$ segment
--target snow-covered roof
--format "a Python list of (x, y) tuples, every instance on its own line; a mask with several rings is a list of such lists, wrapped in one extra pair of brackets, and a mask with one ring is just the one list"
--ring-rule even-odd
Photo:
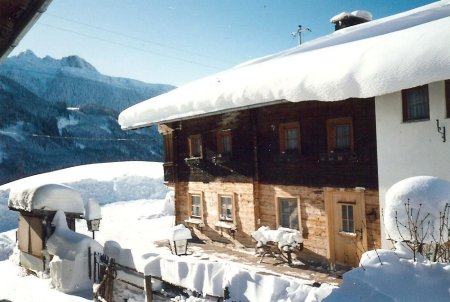
[(176, 120), (197, 116), (264, 105), (268, 103), (285, 100), (295, 102), (308, 100), (337, 101), (352, 97), (363, 98), (387, 94), (404, 89), (450, 78), (450, 0), (444, 0), (392, 16), (342, 29), (331, 34), (282, 52), (245, 63), (228, 70), (196, 81), (128, 108), (119, 115), (119, 123), (123, 129), (129, 129), (143, 127), (160, 122)]
[(58, 184), (44, 184), (42, 185), (28, 186), (24, 187), (20, 186), (12, 188), (9, 196), (8, 207), (12, 209), (21, 210), (31, 212), (34, 210), (39, 210), (54, 211), (61, 210), (67, 213), (73, 213), (84, 214), (84, 204), (80, 193), (70, 187)]

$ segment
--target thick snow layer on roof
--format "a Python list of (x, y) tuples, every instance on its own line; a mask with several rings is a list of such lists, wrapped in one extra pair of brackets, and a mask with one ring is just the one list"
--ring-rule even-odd
[(84, 210), (83, 200), (79, 192), (67, 186), (56, 184), (44, 184), (38, 185), (30, 183), (22, 183), (22, 186), (17, 186), (13, 187), (9, 195), (8, 206), (13, 209), (22, 210), (30, 212), (35, 209), (50, 211), (54, 211), (61, 210), (67, 213), (76, 213), (83, 214)]
[(387, 191), (384, 212), (384, 222), (387, 235), (396, 241), (413, 240), (416, 238), (411, 238), (411, 231), (416, 225), (419, 238), (424, 238), (423, 242), (427, 243), (440, 241), (441, 234), (444, 242), (448, 240), (448, 232), (446, 230), (440, 234), (441, 217), (446, 209), (446, 205), (450, 203), (450, 182), (430, 176), (418, 176), (405, 179), (395, 184)]
[(335, 101), (346, 99), (351, 97), (364, 98), (382, 95), (408, 88), (450, 78), (450, 0), (438, 2), (399, 14), (343, 29), (318, 39), (308, 42), (289, 50), (239, 65), (231, 69), (196, 81), (128, 108), (119, 115), (119, 123), (123, 129), (137, 128), (164, 121), (177, 120), (195, 116), (245, 108), (252, 106), (284, 100), (296, 102), (308, 100)]

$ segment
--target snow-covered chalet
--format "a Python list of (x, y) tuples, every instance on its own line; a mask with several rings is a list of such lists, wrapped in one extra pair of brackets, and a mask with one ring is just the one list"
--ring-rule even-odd
[(450, 1), (440, 1), (410, 11), (348, 27), (354, 20), (369, 14), (344, 13), (331, 20), (339, 30), (289, 50), (241, 64), (231, 69), (199, 80), (129, 108), (120, 114), (119, 122), (124, 130), (157, 124), (164, 141), (164, 170), (166, 183), (175, 189), (176, 221), (191, 227), (199, 237), (252, 247), (251, 233), (261, 226), (276, 228), (280, 226), (300, 230), (304, 238), (304, 252), (331, 263), (356, 266), (361, 252), (382, 245), (381, 218), (385, 190), (397, 180), (416, 173), (425, 173), (450, 179), (449, 149), (443, 129), (448, 119), (450, 66)]

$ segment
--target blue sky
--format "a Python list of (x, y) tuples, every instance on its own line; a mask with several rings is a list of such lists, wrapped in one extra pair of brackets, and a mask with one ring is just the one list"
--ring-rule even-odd
[(434, 2), (422, 0), (284, 0), (259, 1), (253, 0), (81, 0), (53, 0), (49, 8), (16, 48), (11, 55), (15, 55), (27, 49), (31, 49), (39, 56), (49, 55), (58, 58), (69, 55), (79, 55), (95, 66), (101, 72), (108, 75), (132, 78), (151, 83), (170, 83), (178, 86), (202, 77), (231, 67), (245, 61), (294, 47), (298, 42), (289, 34), (296, 30), (299, 24), (311, 28), (312, 32), (303, 34), (303, 40), (307, 41), (333, 32), (334, 28), (329, 19), (342, 11), (369, 10), (376, 19)]

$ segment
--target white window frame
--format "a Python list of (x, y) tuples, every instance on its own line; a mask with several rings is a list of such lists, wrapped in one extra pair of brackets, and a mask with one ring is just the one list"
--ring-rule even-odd
[(299, 196), (295, 196), (289, 195), (291, 196), (276, 196), (275, 203), (276, 217), (276, 221), (277, 227), (282, 227), (282, 223), (281, 218), (282, 220), (281, 213), (281, 200), (286, 199), (290, 199), (295, 200), (297, 201), (298, 229), (300, 232), (302, 229), (301, 209), (300, 197)]
[[(219, 193), (218, 196), (218, 213), (219, 221), (234, 223), (235, 219), (235, 202), (234, 193)], [(227, 197), (231, 199), (231, 219), (223, 218), (222, 213), (222, 197)]]

